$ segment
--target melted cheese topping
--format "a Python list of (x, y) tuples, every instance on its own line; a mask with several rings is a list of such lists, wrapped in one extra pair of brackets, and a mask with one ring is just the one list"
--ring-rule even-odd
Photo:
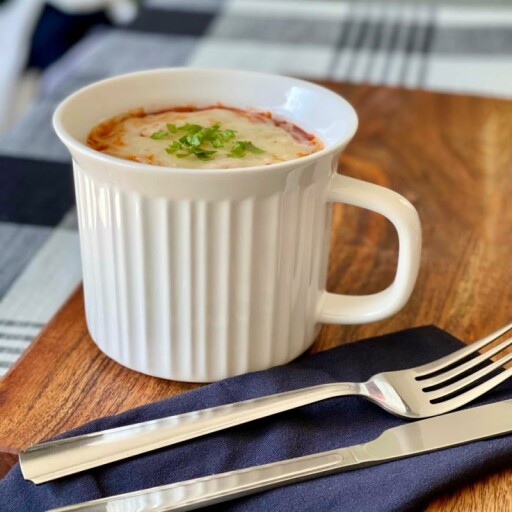
[[(188, 168), (232, 168), (271, 164), (302, 157), (318, 151), (323, 148), (323, 144), (314, 136), (305, 132), (294, 124), (283, 120), (277, 120), (269, 113), (247, 111), (220, 106), (197, 109), (185, 107), (156, 113), (146, 113), (142, 110), (134, 111), (112, 118), (97, 125), (89, 134), (87, 143), (90, 147), (107, 154), (124, 159), (161, 166)], [(201, 160), (194, 155), (179, 158), (174, 154), (166, 153), (165, 148), (185, 134), (182, 130), (175, 134), (170, 133), (164, 139), (156, 140), (149, 137), (155, 132), (166, 129), (167, 122), (180, 127), (187, 123), (208, 127), (220, 122), (220, 130), (232, 129), (236, 131), (235, 138), (225, 143), (224, 147), (214, 149), (209, 142), (202, 143), (201, 148), (217, 151), (210, 160)], [(239, 158), (227, 157), (235, 141), (250, 141), (264, 152), (257, 154), (247, 151), (244, 157)]]

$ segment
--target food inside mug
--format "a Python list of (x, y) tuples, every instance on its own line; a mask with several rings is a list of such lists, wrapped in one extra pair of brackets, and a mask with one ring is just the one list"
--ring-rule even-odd
[(276, 117), (270, 112), (240, 109), (217, 104), (209, 107), (182, 106), (148, 113), (142, 108), (118, 115), (95, 126), (88, 135), (87, 144), (95, 150), (123, 159), (160, 166), (173, 167), (226, 169), (271, 164), (303, 157), (321, 150), (325, 146), (319, 139), (286, 119)]

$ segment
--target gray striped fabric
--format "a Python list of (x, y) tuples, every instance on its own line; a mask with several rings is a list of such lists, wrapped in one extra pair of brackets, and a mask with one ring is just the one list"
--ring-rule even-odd
[[(512, 97), (512, 4), (496, 1), (492, 7), (476, 2), (445, 4), (441, 2), (347, 2), (331, 0), (148, 0), (133, 27), (94, 31), (44, 73), (40, 98), (28, 115), (0, 138), (0, 156), (55, 162), (68, 162), (67, 152), (51, 130), (50, 119), (56, 104), (69, 93), (91, 82), (120, 73), (163, 66), (199, 66), (248, 69), (318, 78), (506, 97)], [(80, 281), (79, 247), (75, 213), (72, 208), (56, 225), (40, 225), (29, 220), (16, 221), (0, 215), (0, 376), (13, 363)], [(0, 167), (0, 189), (3, 174)]]

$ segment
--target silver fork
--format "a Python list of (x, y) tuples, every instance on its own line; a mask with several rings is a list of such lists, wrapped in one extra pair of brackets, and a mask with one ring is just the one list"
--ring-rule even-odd
[(480, 340), (449, 355), (427, 364), (404, 370), (379, 373), (362, 383), (332, 383), (305, 388), (136, 424), (32, 446), (20, 454), (20, 467), (25, 478), (36, 483), (40, 483), (150, 451), (292, 409), (330, 398), (355, 395), (368, 399), (393, 414), (410, 419), (424, 418), (452, 411), (472, 401), (510, 377), (512, 373), (512, 368), (499, 370), (505, 364), (512, 359), (512, 352), (505, 354), (493, 363), (491, 358), (512, 345), (512, 338), (506, 340), (482, 354), (477, 355), (478, 351), (492, 343), (512, 328), (511, 323)]

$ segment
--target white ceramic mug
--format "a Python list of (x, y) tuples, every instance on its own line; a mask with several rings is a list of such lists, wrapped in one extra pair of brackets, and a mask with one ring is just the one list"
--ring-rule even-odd
[[(409, 298), (416, 279), (420, 259), (421, 229), (416, 211), (408, 201), (393, 191), (337, 174), (338, 157), (357, 129), (357, 117), (352, 107), (337, 94), (311, 83), (286, 77), (239, 71), (194, 69), (160, 69), (121, 76), (96, 83), (72, 94), (55, 110), (54, 129), (72, 153), (82, 254), (86, 317), (91, 336), (103, 352), (125, 366), (158, 377), (189, 381), (210, 381), (286, 363), (305, 351), (313, 343), (321, 323), (357, 324), (378, 320), (396, 313)], [(142, 106), (148, 111), (182, 105), (207, 106), (219, 102), (229, 106), (270, 110), (320, 137), (326, 148), (308, 156), (274, 165), (223, 170), (166, 168), (117, 159), (91, 149), (83, 143), (92, 127), (106, 118)], [(329, 293), (325, 290), (332, 202), (342, 202), (378, 212), (388, 218), (398, 231), (399, 251), (395, 281), (386, 289), (373, 295), (349, 296)]]

